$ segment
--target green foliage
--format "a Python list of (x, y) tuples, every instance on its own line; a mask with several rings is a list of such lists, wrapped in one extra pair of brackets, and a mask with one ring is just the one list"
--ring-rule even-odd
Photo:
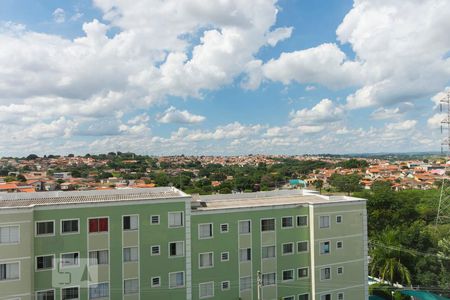
[(367, 168), (369, 165), (369, 163), (365, 160), (352, 159), (346, 160), (338, 163), (336, 166), (348, 169), (363, 168)]
[(359, 175), (355, 174), (347, 175), (342, 175), (334, 173), (330, 178), (330, 183), (333, 187), (337, 188), (337, 190), (341, 192), (345, 192), (349, 195), (351, 194), (349, 193), (360, 191), (362, 188), (360, 182), (361, 178)]

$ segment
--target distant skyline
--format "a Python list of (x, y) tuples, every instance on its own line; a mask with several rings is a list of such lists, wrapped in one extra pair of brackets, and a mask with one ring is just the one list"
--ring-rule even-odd
[(216, 1), (92, 0), (44, 1), (2, 0), (0, 7), (0, 156), (25, 156), (29, 154), (80, 154), (116, 151), (155, 155), (202, 155), (352, 153), (439, 151), (441, 143), (439, 101), (450, 87), (450, 0), (416, 0), (400, 1), (378, 0), (280, 0)]

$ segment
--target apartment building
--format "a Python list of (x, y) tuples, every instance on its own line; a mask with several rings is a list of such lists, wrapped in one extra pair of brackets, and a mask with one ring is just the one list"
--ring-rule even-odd
[(359, 300), (368, 298), (367, 281), (367, 241), (365, 200), (345, 196), (328, 197), (301, 190), (206, 196), (190, 196), (174, 188), (153, 188), (98, 191), (52, 192), (0, 195), (0, 300), (109, 299), (139, 300), (144, 299), (234, 299), (239, 300), (262, 299), (305, 300)]

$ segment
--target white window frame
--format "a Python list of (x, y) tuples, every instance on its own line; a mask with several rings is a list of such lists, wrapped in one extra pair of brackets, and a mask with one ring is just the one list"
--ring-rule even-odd
[[(123, 294), (126, 295), (135, 295), (140, 293), (140, 285), (139, 278), (135, 277), (137, 278), (129, 278), (123, 279)], [(131, 280), (136, 280), (137, 282), (137, 290), (138, 291), (134, 292), (125, 293), (125, 283), (126, 281), (130, 281)]]
[[(170, 241), (168, 244), (168, 257), (171, 258), (175, 258), (184, 257), (185, 255), (185, 245), (184, 241)], [(182, 253), (179, 255), (170, 255), (170, 245), (174, 243), (181, 243), (181, 245)]]
[[(327, 266), (327, 267), (320, 268), (319, 271), (319, 277), (320, 281), (328, 281), (332, 279), (332, 270), (331, 266)], [(329, 272), (330, 276), (329, 277), (331, 278), (326, 279), (322, 279), (322, 270), (326, 270), (324, 269), (328, 269), (330, 270)]]
[(281, 299), (286, 300), (295, 300), (295, 295), (291, 295), (289, 296), (285, 296)]
[[(207, 282), (199, 283), (198, 288), (199, 286), (199, 299), (202, 299), (213, 298), (215, 293), (214, 282), (215, 281), (211, 281)], [(204, 285), (211, 285), (212, 287), (212, 294), (210, 295), (201, 296), (201, 286)]]
[[(137, 214), (133, 214), (131, 215), (122, 215), (122, 231), (127, 232), (131, 232), (138, 231), (139, 229), (139, 215)], [(128, 229), (124, 229), (124, 218), (126, 217), (130, 217), (130, 228), (131, 226), (131, 219), (132, 217), (136, 217), (137, 219), (137, 227), (133, 229), (133, 228)]]
[[(239, 220), (238, 223), (238, 231), (239, 235), (250, 235), (252, 232), (252, 222), (249, 218), (248, 220)], [(241, 222), (248, 222), (249, 226), (249, 232), (243, 233), (241, 233)]]
[[(40, 221), (35, 221), (35, 237), (46, 237), (55, 236), (56, 229), (55, 226), (55, 220), (38, 220)], [(47, 222), (52, 222), (53, 224), (53, 233), (49, 234), (38, 234), (38, 228), (37, 224), (40, 223), (45, 223)]]
[[(181, 228), (185, 226), (184, 213), (184, 211), (170, 211), (172, 212), (168, 212), (168, 218), (167, 225), (168, 223), (168, 228)], [(170, 215), (175, 213), (177, 214), (181, 214), (181, 219), (182, 225), (170, 225)]]
[[(311, 276), (310, 275), (309, 267), (300, 267), (302, 268), (297, 268), (297, 279), (300, 280), (307, 279)], [(301, 277), (299, 276), (299, 272), (300, 270), (304, 270), (305, 268), (307, 271), (307, 276)]]
[[(239, 263), (244, 263), (253, 261), (252, 260), (252, 248), (250, 247), (246, 247), (248, 248), (240, 248), (239, 251)], [(245, 260), (241, 260), (241, 251), (244, 250), (246, 251), (246, 255), (247, 259)], [(248, 259), (248, 252), (249, 254), (248, 250), (250, 249), (250, 259)]]
[(332, 298), (332, 294), (328, 293), (324, 293), (326, 294), (321, 294), (320, 296), (320, 300), (324, 300), (327, 298), (325, 298), (328, 294), (330, 297), (331, 300)]
[[(339, 277), (340, 276), (344, 274), (344, 267), (342, 266), (338, 266), (336, 269), (336, 273)], [(341, 269), (341, 273), (339, 273), (339, 269)]]
[[(111, 286), (109, 281), (104, 281), (106, 282), (101, 282), (93, 283), (88, 285), (88, 298), (89, 300), (94, 299), (102, 299), (111, 297)], [(90, 295), (90, 290), (92, 286), (97, 286), (101, 284), (108, 284), (108, 297), (103, 297), (91, 298)]]
[[(110, 254), (109, 249), (97, 249), (95, 250), (89, 250), (88, 253), (88, 262), (89, 266), (107, 265), (111, 264), (110, 263)], [(97, 260), (97, 264), (91, 264), (91, 260), (90, 255), (91, 252), (104, 252), (102, 251), (106, 251), (108, 255), (107, 254), (108, 259), (108, 263), (106, 264), (99, 264)]]
[[(272, 259), (276, 259), (277, 255), (277, 249), (276, 245), (267, 245), (265, 246), (261, 246), (261, 259), (264, 260)], [(269, 247), (273, 247), (274, 249), (274, 256), (268, 257), (263, 257), (263, 248), (267, 248)]]
[[(295, 270), (293, 269), (284, 269), (286, 270), (282, 270), (282, 281), (285, 282), (294, 281), (296, 277)], [(290, 279), (285, 279), (283, 278), (284, 276), (284, 272), (291, 272), (292, 274), (292, 278)]]
[[(308, 227), (309, 223), (309, 219), (308, 215), (296, 215), (296, 220), (295, 218), (296, 225), (297, 227), (304, 228)], [(298, 218), (301, 217), (306, 217), (306, 225), (298, 225)]]
[[(262, 284), (263, 287), (272, 286), (276, 285), (277, 283), (277, 276), (276, 272), (271, 272), (267, 273), (263, 273), (261, 276)], [(268, 284), (264, 284), (264, 276), (272, 275), (273, 273), (274, 277), (273, 283)]]
[[(73, 298), (76, 299), (80, 299), (81, 294), (80, 287), (81, 286), (69, 286), (67, 287), (61, 287), (60, 296), (61, 300), (63, 300), (63, 290), (66, 289), (73, 288), (77, 288), (78, 290), (78, 298)], [(55, 297), (56, 299), (56, 294)]]
[[(284, 229), (291, 229), (295, 227), (294, 221), (295, 223), (295, 221), (293, 216), (285, 216), (281, 217), (281, 228)], [(283, 226), (283, 219), (285, 219), (286, 218), (291, 218), (291, 226)]]
[[(260, 221), (260, 232), (263, 234), (269, 232), (275, 232), (277, 227), (276, 226), (276, 218), (261, 218)], [(263, 230), (263, 226), (262, 222), (267, 220), (273, 220), (274, 224), (274, 229), (272, 230)]]
[[(60, 222), (60, 235), (72, 235), (79, 234), (80, 232), (80, 219), (78, 218), (72, 218), (70, 219), (61, 219)], [(76, 232), (63, 232), (63, 222), (66, 221), (75, 221), (75, 219), (78, 223), (78, 231)]]
[[(223, 252), (221, 252), (221, 262), (225, 262), (229, 261), (229, 252), (227, 251)], [(226, 254), (227, 258), (225, 259), (223, 259), (223, 255)]]
[[(231, 289), (231, 282), (228, 280), (224, 281), (222, 281), (221, 284), (221, 291), (227, 291)], [(226, 288), (223, 287), (223, 284), (226, 283), (228, 284), (228, 287)]]
[[(214, 252), (203, 252), (198, 254), (198, 268), (200, 269), (204, 269), (213, 268), (214, 266)], [(201, 259), (202, 255), (211, 255), (211, 265), (203, 266), (201, 266)]]
[[(71, 252), (61, 253), (60, 255), (60, 259), (59, 264), (61, 269), (75, 268), (80, 266), (80, 252), (78, 251), (74, 251), (76, 252)], [(77, 264), (75, 265), (64, 266), (63, 264), (63, 260), (62, 256), (66, 254), (74, 254), (77, 253), (78, 255)]]
[[(331, 219), (330, 215), (319, 215), (318, 221), (319, 223), (318, 225), (319, 229), (330, 229), (331, 227)], [(321, 218), (323, 217), (327, 217), (328, 219), (328, 226), (326, 227), (322, 227), (321, 224)]]
[(298, 299), (300, 300), (300, 296), (304, 296), (307, 295), (307, 300), (310, 300), (310, 294), (309, 293), (305, 293), (303, 294), (298, 294)]
[[(161, 249), (160, 245), (151, 245), (150, 248), (150, 252), (151, 256), (157, 256), (161, 255)], [(158, 248), (158, 253), (154, 254), (153, 252), (153, 248), (156, 247)]]
[[(344, 249), (344, 245), (342, 240), (338, 240), (337, 242), (336, 240), (336, 249)], [(341, 243), (341, 247), (338, 247), (338, 244)]]
[[(295, 252), (294, 246), (295, 248), (295, 246), (293, 242), (289, 242), (287, 243), (283, 243), (281, 246), (281, 250), (282, 256), (293, 255)], [(285, 253), (284, 250), (284, 245), (287, 245), (290, 244), (292, 248), (292, 252)]]
[(53, 291), (55, 299), (56, 297), (56, 290), (54, 289), (46, 289), (44, 290), (40, 290), (35, 292), (35, 299), (38, 299), (38, 293), (47, 292)]
[[(134, 263), (139, 262), (139, 247), (137, 246), (133, 246), (129, 247), (123, 247), (122, 252), (122, 261), (124, 264), (129, 263)], [(137, 256), (136, 260), (129, 260), (125, 261), (125, 255), (124, 257), (125, 251), (125, 249), (133, 249), (133, 248), (137, 249)], [(130, 258), (131, 256), (131, 251), (130, 253)]]
[[(213, 223), (200, 223), (202, 224), (198, 224), (198, 238), (199, 240), (208, 239), (212, 239), (214, 236), (214, 228)], [(201, 226), (206, 226), (204, 225), (208, 225), (210, 226), (211, 234), (211, 235), (206, 237), (202, 237), (200, 234), (201, 230), (200, 231)]]
[[(309, 253), (309, 242), (308, 240), (305, 240), (301, 241), (297, 241), (296, 245), (296, 249), (297, 253)], [(298, 245), (300, 244), (298, 243), (306, 243), (307, 249), (304, 251), (300, 251), (297, 249), (299, 249)]]
[[(252, 290), (252, 276), (242, 276), (244, 277), (239, 277), (239, 290), (240, 292)], [(241, 283), (242, 279), (250, 279), (249, 287), (244, 289), (243, 290), (242, 285)]]
[[(20, 224), (0, 224), (0, 228), (9, 227), (18, 227), (18, 241), (16, 242), (0, 243), (0, 246), (7, 245), (16, 245), (20, 244), (21, 238), (21, 233), (20, 235), (21, 229), (21, 228)], [(9, 230), (11, 230), (10, 228)]]
[[(344, 292), (338, 292), (337, 295), (337, 300), (345, 300), (345, 296)], [(342, 295), (342, 299), (339, 299), (339, 296)]]
[[(161, 287), (161, 277), (159, 276), (153, 276), (155, 277), (151, 277), (151, 286), (152, 288)], [(154, 284), (154, 280), (153, 282), (154, 279), (158, 279), (158, 284)]]
[[(55, 254), (42, 254), (44, 255), (39, 255), (35, 256), (35, 272), (42, 272), (46, 271), (55, 270), (55, 264), (56, 266), (55, 259)], [(51, 256), (53, 257), (52, 262), (52, 268), (38, 269), (37, 265), (38, 263), (37, 258), (40, 257), (48, 257), (46, 256)]]
[[(220, 233), (228, 233), (229, 231), (229, 224), (227, 223), (223, 223), (221, 224), (220, 225)], [(222, 230), (224, 229), (221, 227), (226, 226), (226, 230)]]
[[(329, 240), (325, 240), (327, 241), (323, 241), (319, 242), (319, 254), (322, 255), (330, 255), (331, 253), (331, 241)], [(324, 243), (328, 243), (328, 253), (322, 253), (322, 244), (326, 244)]]
[[(184, 271), (177, 271), (173, 272), (169, 272), (168, 277), (169, 282), (168, 283), (169, 289), (184, 288), (186, 284), (185, 273)], [(172, 274), (179, 274), (177, 273), (182, 273), (183, 279), (183, 284), (182, 286), (178, 286), (172, 287), (170, 285), (171, 281), (170, 279), (172, 278), (170, 278)]]
[[(343, 222), (343, 216), (341, 215), (336, 215), (336, 220), (335, 218), (336, 224), (342, 224)], [(342, 219), (340, 220), (342, 221), (338, 222), (338, 218)]]
[[(110, 216), (97, 216), (95, 217), (89, 217), (86, 224), (87, 226), (86, 231), (87, 229), (87, 235), (102, 235), (107, 234), (109, 235), (111, 228)], [(106, 218), (107, 219), (108, 225), (108, 230), (106, 231), (102, 231), (90, 232), (90, 224), (89, 226), (90, 220), (98, 219), (96, 220), (104, 219)], [(101, 282), (104, 283), (108, 283), (109, 285), (109, 282)], [(100, 223), (98, 226), (100, 227)]]
[[(160, 225), (160, 215), (151, 215), (150, 218), (150, 225)], [(158, 221), (159, 222), (153, 223), (153, 217), (157, 217)]]
[(4, 262), (0, 262), (0, 264), (18, 264), (18, 278), (8, 279), (0, 280), (0, 283), (5, 282), (9, 282), (20, 281), (21, 279), (21, 261), (2, 261)]

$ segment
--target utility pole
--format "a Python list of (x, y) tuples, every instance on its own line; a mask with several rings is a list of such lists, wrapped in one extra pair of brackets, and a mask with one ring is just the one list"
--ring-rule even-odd
[(261, 276), (261, 271), (258, 270), (257, 273), (257, 300), (261, 300), (262, 281)]

